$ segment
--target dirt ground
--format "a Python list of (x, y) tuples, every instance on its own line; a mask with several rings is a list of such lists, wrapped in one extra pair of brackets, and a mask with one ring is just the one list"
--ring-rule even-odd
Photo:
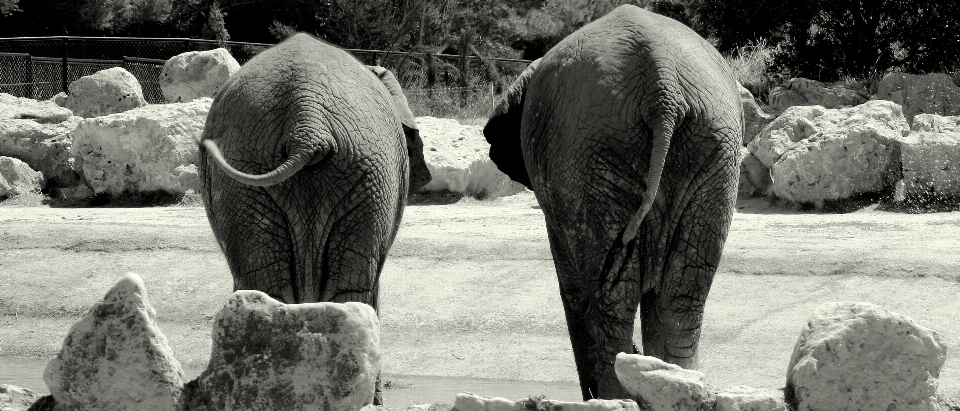
[[(908, 316), (939, 333), (950, 350), (940, 377), (940, 392), (952, 399), (960, 398), (960, 212), (915, 214), (880, 211), (871, 206), (845, 215), (775, 209), (762, 200), (742, 201), (733, 222), (721, 265), (708, 299), (701, 343), (701, 369), (712, 387), (748, 386), (775, 389), (784, 386), (786, 368), (800, 329), (817, 306), (828, 301), (868, 301)], [(461, 200), (455, 203), (410, 205), (381, 278), (383, 368), (387, 374), (471, 377), (510, 380), (577, 382), (542, 214), (530, 192), (492, 201)], [(69, 326), (126, 271), (142, 275), (164, 331), (178, 358), (188, 367), (203, 368), (209, 355), (210, 320), (232, 290), (228, 269), (214, 241), (202, 207), (100, 208), (5, 207), (0, 207), (0, 347), (0, 356), (50, 357), (56, 353)]]

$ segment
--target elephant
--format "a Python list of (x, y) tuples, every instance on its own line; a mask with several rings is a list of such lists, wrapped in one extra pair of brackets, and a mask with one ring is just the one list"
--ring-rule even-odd
[(215, 94), (199, 143), (198, 173), (201, 181), (201, 195), (211, 227), (230, 267), (234, 289), (257, 289), (284, 303), (339, 302), (355, 301), (368, 304), (378, 311), (379, 276), (401, 220), (408, 192), (415, 191), (431, 180), (423, 155), (423, 146), (413, 116), (394, 76), (382, 67), (367, 67), (343, 50), (301, 33), (265, 50), (243, 65)]
[(633, 341), (635, 321), (639, 310), (642, 352), (688, 369), (695, 367), (705, 301), (715, 274), (733, 215), (739, 174), (739, 149), (742, 138), (742, 111), (733, 74), (715, 48), (679, 22), (626, 4), (568, 36), (522, 72), (504, 94), (482, 131), (490, 144), (489, 157), (501, 171), (532, 190), (543, 212), (583, 398), (629, 398), (614, 372), (615, 357), (619, 352), (640, 353)]

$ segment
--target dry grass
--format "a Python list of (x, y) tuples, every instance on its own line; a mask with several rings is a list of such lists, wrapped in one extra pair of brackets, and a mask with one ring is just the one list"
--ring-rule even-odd
[(733, 71), (735, 79), (747, 89), (760, 101), (767, 104), (767, 97), (769, 90), (777, 84), (780, 76), (775, 76), (770, 71), (777, 57), (782, 51), (779, 46), (770, 46), (764, 39), (739, 47), (725, 59)]

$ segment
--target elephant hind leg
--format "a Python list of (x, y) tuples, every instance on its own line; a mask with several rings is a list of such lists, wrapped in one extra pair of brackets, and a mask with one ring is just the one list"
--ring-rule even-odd
[[(621, 281), (614, 284), (607, 284), (600, 293), (601, 301), (593, 299), (598, 295), (597, 282), (588, 280), (571, 262), (565, 240), (554, 235), (554, 231), (548, 224), (548, 232), (561, 290), (561, 296), (581, 387), (583, 400), (628, 398), (614, 371), (615, 356), (621, 352), (636, 352), (632, 341), (633, 325), (637, 305), (628, 288), (633, 285), (628, 281)], [(611, 295), (605, 293), (612, 290)]]
[[(684, 211), (671, 235), (659, 285), (655, 290), (645, 292), (640, 298), (641, 328), (644, 353), (685, 368), (695, 368), (698, 364), (697, 354), (705, 303), (719, 263), (732, 215), (732, 198), (727, 201), (714, 199), (696, 202)], [(719, 191), (700, 192), (701, 197), (707, 197), (726, 194)]]

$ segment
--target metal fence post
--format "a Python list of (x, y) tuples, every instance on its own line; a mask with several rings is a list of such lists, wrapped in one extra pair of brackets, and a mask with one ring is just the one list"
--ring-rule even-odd
[(62, 68), (61, 91), (67, 93), (68, 89), (67, 77), (68, 73), (67, 64), (67, 49), (68, 51), (67, 42), (68, 40), (66, 36), (61, 36), (62, 42)]
[(27, 83), (29, 83), (28, 88), (29, 95), (31, 99), (37, 99), (36, 89), (36, 85), (34, 83), (33, 66), (33, 57), (28, 54), (27, 61)]

